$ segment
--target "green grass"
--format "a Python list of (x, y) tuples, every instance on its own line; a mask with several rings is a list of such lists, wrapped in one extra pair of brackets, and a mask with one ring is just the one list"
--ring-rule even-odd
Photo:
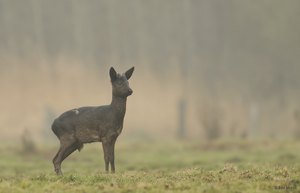
[(126, 142), (119, 140), (117, 144), (116, 155), (116, 174), (104, 174), (103, 154), (100, 143), (86, 145), (80, 153), (76, 152), (69, 157), (61, 166), (65, 176), (55, 176), (51, 160), (57, 148), (53, 146), (39, 147), (37, 153), (26, 154), (14, 146), (5, 145), (0, 148), (0, 192), (7, 193), (28, 192), (32, 193), (49, 192), (124, 192), (204, 192), (208, 193), (219, 192), (225, 193), (254, 192), (264, 193), (273, 192), (300, 192), (300, 142), (283, 142), (259, 141), (255, 142), (239, 141), (221, 141), (212, 143), (180, 142), (161, 142), (148, 140), (141, 142)]

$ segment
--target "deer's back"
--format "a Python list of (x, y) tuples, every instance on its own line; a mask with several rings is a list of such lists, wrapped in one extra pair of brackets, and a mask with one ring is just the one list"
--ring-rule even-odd
[(89, 142), (91, 137), (96, 138), (95, 135), (99, 135), (101, 124), (105, 124), (107, 114), (109, 114), (109, 106), (100, 106), (96, 107), (82, 107), (74, 109), (67, 111), (62, 114), (56, 119), (54, 121), (52, 125), (52, 130), (59, 138), (63, 135), (75, 135), (76, 138), (83, 138), (82, 141), (85, 142)]

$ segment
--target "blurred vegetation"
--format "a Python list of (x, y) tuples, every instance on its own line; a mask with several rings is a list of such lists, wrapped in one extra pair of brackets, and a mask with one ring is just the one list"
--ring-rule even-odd
[[(39, 0), (0, 0), (0, 70), (1, 104), (0, 128), (3, 132), (3, 138), (19, 138), (23, 127), (31, 128), (35, 137), (45, 136), (50, 126), (49, 119), (68, 109), (85, 105), (100, 105), (110, 101), (110, 91), (107, 73), (109, 66), (114, 66), (122, 71), (133, 65), (138, 69), (131, 82), (135, 91), (129, 102), (128, 115), (125, 120), (130, 133), (143, 132), (156, 136), (165, 135), (175, 138), (178, 125), (178, 101), (185, 97), (187, 107), (186, 120), (187, 137), (203, 138), (208, 137), (251, 137), (255, 138), (272, 137), (291, 137), (295, 133), (296, 123), (294, 112), (300, 109), (299, 98), (300, 79), (298, 73), (300, 69), (300, 24), (299, 0), (254, 0), (250, 1), (230, 0), (225, 1), (211, 0), (170, 0), (160, 1), (132, 0), (128, 1), (116, 0), (87, 1), (75, 0), (55, 0), (51, 1)], [(220, 111), (215, 113), (209, 109), (216, 109)], [(203, 115), (204, 111), (213, 115)]]
[(22, 153), (27, 154), (37, 153), (36, 152), (36, 145), (33, 139), (32, 133), (27, 129), (24, 129), (24, 130), (22, 134), (21, 139)]

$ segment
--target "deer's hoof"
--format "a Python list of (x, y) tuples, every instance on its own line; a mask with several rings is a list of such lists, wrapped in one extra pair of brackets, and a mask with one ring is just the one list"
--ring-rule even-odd
[(58, 176), (62, 176), (63, 174), (61, 170), (57, 169), (55, 169), (55, 171)]

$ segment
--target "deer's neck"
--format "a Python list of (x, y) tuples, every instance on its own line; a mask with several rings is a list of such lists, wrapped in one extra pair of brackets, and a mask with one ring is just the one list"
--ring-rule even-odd
[(124, 98), (116, 96), (113, 95), (112, 99), (111, 106), (113, 110), (116, 114), (118, 117), (123, 118), (125, 114), (126, 110), (126, 104), (127, 98)]

